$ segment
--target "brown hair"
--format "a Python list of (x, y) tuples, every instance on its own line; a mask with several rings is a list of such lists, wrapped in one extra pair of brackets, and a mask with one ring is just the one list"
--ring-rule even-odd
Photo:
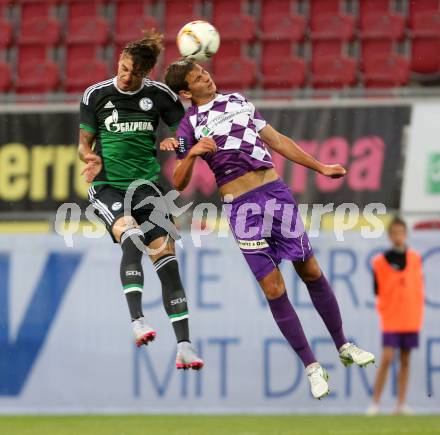
[(188, 83), (186, 80), (187, 75), (195, 68), (196, 64), (193, 60), (189, 59), (181, 59), (169, 65), (166, 70), (165, 77), (165, 83), (177, 94), (183, 90), (188, 90)]
[(403, 226), (407, 231), (407, 225), (405, 221), (401, 218), (397, 216), (395, 216), (391, 221), (388, 227), (388, 233), (390, 232), (393, 226), (399, 225)]
[(141, 39), (127, 43), (121, 52), (132, 57), (134, 69), (145, 75), (153, 69), (157, 61), (157, 59), (163, 49), (163, 35), (154, 29), (143, 31), (144, 37)]

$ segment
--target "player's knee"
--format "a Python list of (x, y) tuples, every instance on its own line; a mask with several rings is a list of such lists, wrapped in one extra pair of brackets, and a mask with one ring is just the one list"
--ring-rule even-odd
[(128, 231), (137, 228), (137, 223), (133, 217), (129, 216), (122, 216), (121, 218), (117, 219), (113, 225), (112, 229), (112, 233), (116, 241), (120, 242), (121, 244), (122, 235)]
[(142, 256), (143, 252), (144, 242), (144, 236), (141, 230), (137, 228), (134, 228), (127, 230), (121, 235), (120, 240), (120, 245), (123, 252), (123, 257), (127, 263), (131, 263), (141, 261)]
[(400, 364), (403, 369), (404, 367), (404, 369), (409, 367), (410, 360), (409, 359), (409, 352), (404, 354), (402, 352), (400, 359)]
[(285, 290), (285, 286), (283, 282), (284, 281), (276, 280), (272, 280), (272, 281), (265, 284), (263, 288), (263, 290), (267, 299), (275, 299), (279, 297), (284, 294)]
[(318, 263), (313, 256), (313, 258), (300, 265), (295, 263), (295, 268), (302, 281), (306, 283), (311, 281), (315, 281), (319, 279), (322, 273)]
[(391, 353), (384, 353), (383, 357), (382, 358), (382, 365), (384, 365), (386, 367), (390, 366), (393, 361), (393, 354)]

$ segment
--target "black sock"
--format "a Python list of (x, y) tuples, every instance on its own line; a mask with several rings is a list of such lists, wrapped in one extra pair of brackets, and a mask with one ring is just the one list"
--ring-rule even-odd
[(176, 337), (177, 342), (189, 341), (188, 309), (185, 292), (180, 279), (179, 270), (177, 260), (174, 255), (165, 255), (155, 262), (154, 266), (162, 284), (163, 305), (171, 321)]
[(143, 245), (144, 237), (141, 230), (137, 229), (131, 229), (126, 231), (122, 234), (120, 243), (122, 250), (122, 256), (120, 268), (120, 273), (121, 281), (128, 305), (132, 321), (133, 320), (143, 317), (142, 306), (142, 294), (144, 281), (142, 265), (142, 255), (143, 253), (136, 245), (133, 238), (139, 238), (139, 239)]

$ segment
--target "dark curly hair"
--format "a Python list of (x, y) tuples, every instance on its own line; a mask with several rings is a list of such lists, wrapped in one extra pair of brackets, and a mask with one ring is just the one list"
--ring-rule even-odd
[(174, 62), (167, 67), (165, 74), (165, 82), (174, 92), (178, 94), (181, 90), (188, 90), (188, 84), (186, 80), (187, 75), (195, 68), (196, 64), (193, 60), (189, 59), (181, 59)]
[(151, 71), (154, 67), (160, 54), (163, 49), (163, 35), (154, 29), (143, 31), (144, 37), (141, 39), (127, 43), (121, 52), (132, 57), (133, 65), (134, 69), (140, 73), (145, 75)]

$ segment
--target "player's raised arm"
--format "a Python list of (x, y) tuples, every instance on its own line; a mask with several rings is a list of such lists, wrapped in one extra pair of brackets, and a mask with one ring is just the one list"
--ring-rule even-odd
[(330, 165), (323, 164), (305, 151), (291, 139), (280, 133), (271, 126), (267, 125), (258, 132), (262, 140), (272, 149), (282, 155), (289, 160), (316, 171), (326, 176), (337, 178), (344, 176), (346, 172), (345, 168), (338, 164)]
[(203, 137), (200, 141), (191, 148), (184, 159), (177, 161), (174, 171), (173, 176), (173, 184), (176, 189), (180, 191), (184, 190), (190, 182), (194, 165), (197, 157), (202, 155), (206, 153), (212, 153), (216, 151), (217, 147), (215, 141), (211, 138), (207, 137)]

